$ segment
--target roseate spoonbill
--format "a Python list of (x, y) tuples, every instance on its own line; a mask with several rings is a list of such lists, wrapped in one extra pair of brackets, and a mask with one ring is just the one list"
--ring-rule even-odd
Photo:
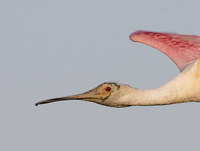
[(35, 104), (36, 105), (59, 101), (66, 100), (83, 100), (100, 104), (113, 107), (123, 107), (135, 105), (145, 105), (143, 106), (152, 105), (164, 105), (177, 103), (190, 102), (199, 102), (200, 100), (200, 43), (200, 37), (193, 35), (184, 35), (172, 33), (165, 33), (145, 31), (138, 31), (130, 35), (130, 39), (136, 42), (140, 42), (156, 48), (168, 56), (178, 67), (181, 73), (169, 82), (158, 88), (147, 90), (143, 90), (134, 88), (130, 86), (124, 84), (120, 85), (116, 83), (112, 82), (106, 82), (102, 84), (91, 90), (81, 94), (58, 98), (41, 101)]

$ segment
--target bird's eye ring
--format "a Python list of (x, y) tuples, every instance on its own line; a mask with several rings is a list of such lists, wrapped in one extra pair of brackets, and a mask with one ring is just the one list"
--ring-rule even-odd
[(108, 92), (112, 91), (111, 90), (111, 87), (107, 87), (104, 89)]

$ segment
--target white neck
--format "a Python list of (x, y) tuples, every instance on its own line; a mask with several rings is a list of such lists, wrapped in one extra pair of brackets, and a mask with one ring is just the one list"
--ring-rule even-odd
[(149, 90), (142, 90), (134, 88), (124, 85), (124, 90), (129, 93), (125, 94), (122, 98), (122, 101), (127, 103), (129, 105), (160, 105), (178, 103), (187, 102), (192, 100), (193, 101), (198, 101), (200, 96), (200, 87), (197, 80), (193, 78), (194, 74), (194, 72), (190, 71), (193, 69), (189, 69), (182, 72), (170, 82), (158, 88)]
[(129, 99), (129, 104), (134, 105), (162, 105), (167, 104), (178, 103), (178, 101), (180, 101), (178, 96), (177, 95), (177, 90), (171, 86), (170, 86), (167, 84), (159, 88), (147, 90), (136, 89), (134, 90), (133, 88), (134, 93), (132, 93), (134, 96), (129, 96), (133, 98), (134, 97), (134, 99)]

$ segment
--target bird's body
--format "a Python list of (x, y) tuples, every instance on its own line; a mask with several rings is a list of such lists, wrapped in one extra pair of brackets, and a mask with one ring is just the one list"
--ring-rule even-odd
[(130, 40), (141, 42), (147, 44), (160, 50), (172, 59), (181, 71), (182, 72), (172, 80), (164, 85), (158, 88), (147, 90), (143, 90), (134, 88), (130, 86), (122, 84), (122, 85), (116, 84), (118, 83), (108, 82), (104, 83), (91, 90), (84, 93), (72, 96), (52, 99), (47, 100), (36, 103), (36, 105), (41, 104), (64, 100), (84, 100), (89, 101), (108, 106), (117, 107), (123, 107), (135, 105), (164, 105), (177, 103), (190, 102), (200, 102), (200, 45), (200, 37), (198, 36), (183, 35), (168, 33), (161, 33), (153, 32), (139, 31), (130, 35)]

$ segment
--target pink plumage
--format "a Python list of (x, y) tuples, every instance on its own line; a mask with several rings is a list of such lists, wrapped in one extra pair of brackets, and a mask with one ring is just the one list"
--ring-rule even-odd
[(172, 33), (151, 32), (148, 31), (138, 31), (133, 33), (129, 36), (132, 41), (139, 42), (146, 44), (159, 50), (165, 54), (178, 66), (179, 70), (181, 70), (189, 63), (199, 58), (200, 56), (200, 37), (195, 35), (184, 35)]

